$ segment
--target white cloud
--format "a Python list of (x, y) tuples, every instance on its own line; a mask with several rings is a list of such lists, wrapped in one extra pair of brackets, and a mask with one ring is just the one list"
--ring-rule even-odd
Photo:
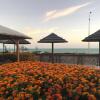
[(86, 3), (81, 5), (79, 5), (72, 7), (66, 8), (62, 10), (53, 10), (46, 13), (45, 16), (44, 22), (54, 19), (61, 17), (66, 16), (73, 13), (82, 8), (90, 4), (90, 2)]
[(51, 16), (56, 13), (56, 10), (52, 10), (54, 11), (50, 11), (46, 13), (46, 16)]

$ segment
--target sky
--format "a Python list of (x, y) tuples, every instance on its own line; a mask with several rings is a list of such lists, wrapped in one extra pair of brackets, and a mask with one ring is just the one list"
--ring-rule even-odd
[[(32, 44), (27, 46), (31, 48), (37, 48), (35, 47), (42, 48), (50, 48), (51, 46), (51, 44), (47, 44), (37, 43), (37, 41), (53, 32), (54, 33), (55, 33), (59, 36), (67, 40), (69, 42), (67, 43), (63, 43), (55, 44), (55, 48), (87, 48), (87, 44), (86, 42), (82, 42), (81, 40), (88, 36), (88, 30), (89, 14), (90, 10), (92, 12), (90, 16), (90, 34), (100, 29), (100, 0), (0, 0), (0, 24), (23, 33), (33, 38), (30, 40)], [(92, 43), (90, 44), (91, 48), (95, 48), (98, 47), (98, 43)]]

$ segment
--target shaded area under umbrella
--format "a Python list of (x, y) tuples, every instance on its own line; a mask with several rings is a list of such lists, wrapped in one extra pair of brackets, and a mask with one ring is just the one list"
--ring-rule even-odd
[(19, 61), (19, 40), (24, 39), (31, 39), (31, 38), (25, 35), (24, 34), (11, 29), (0, 25), (0, 40), (11, 40), (15, 41), (16, 45), (16, 51), (17, 57), (17, 61)]
[(100, 30), (99, 30), (95, 32), (84, 39), (81, 41), (86, 42), (99, 42), (99, 67), (100, 65)]
[[(19, 40), (19, 44), (32, 44), (30, 42), (24, 39), (20, 39), (22, 40)], [(7, 40), (7, 42), (6, 40), (4, 44), (14, 44), (14, 52), (15, 50), (15, 46), (16, 42), (11, 40)]]
[[(0, 40), (0, 43), (3, 43), (3, 53), (4, 51), (4, 45), (7, 44), (14, 44), (14, 51), (15, 53), (15, 49), (16, 41), (12, 40)], [(30, 42), (24, 39), (20, 39), (22, 40), (19, 40), (19, 44), (32, 44)]]
[(54, 43), (60, 43), (69, 42), (64, 39), (58, 36), (54, 33), (51, 33), (51, 34), (47, 36), (42, 39), (39, 39), (41, 40), (37, 42), (40, 43), (52, 43), (52, 63), (54, 63)]
[(3, 48), (2, 52), (4, 53), (5, 49), (5, 44), (3, 43), (7, 40), (0, 40), (0, 43), (2, 43)]

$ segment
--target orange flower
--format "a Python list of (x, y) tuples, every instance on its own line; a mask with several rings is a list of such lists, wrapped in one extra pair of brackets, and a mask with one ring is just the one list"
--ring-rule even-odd
[(90, 94), (88, 97), (88, 100), (96, 100), (96, 97), (94, 95)]
[(61, 94), (55, 94), (55, 95), (57, 98), (57, 100), (62, 100), (62, 98)]
[[(6, 96), (6, 99), (9, 99), (14, 98), (14, 100), (18, 100), (21, 99), (26, 100), (24, 99), (28, 98), (31, 100), (33, 100), (32, 94), (33, 95), (40, 97), (41, 97), (42, 93), (44, 97), (45, 94), (49, 99), (49, 100), (53, 100), (51, 97), (53, 92), (58, 98), (58, 100), (62, 100), (63, 96), (68, 95), (69, 97), (73, 97), (75, 94), (79, 95), (74, 98), (76, 100), (78, 100), (81, 95), (85, 95), (90, 96), (87, 98), (91, 99), (91, 100), (96, 98), (93, 94), (97, 93), (98, 94), (100, 94), (98, 89), (99, 89), (100, 86), (98, 86), (96, 85), (100, 83), (100, 69), (97, 69), (93, 67), (78, 65), (74, 65), (56, 64), (47, 63), (41, 62), (24, 61), (17, 63), (19, 62), (5, 64), (0, 66), (0, 94), (1, 98), (0, 100), (3, 100)], [(91, 95), (90, 94), (90, 93), (94, 93)]]

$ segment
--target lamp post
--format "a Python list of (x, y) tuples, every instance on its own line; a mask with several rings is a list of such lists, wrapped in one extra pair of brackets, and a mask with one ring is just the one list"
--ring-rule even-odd
[[(90, 19), (91, 15), (92, 12), (90, 10), (89, 14), (89, 18), (88, 29), (88, 37), (90, 34), (90, 25), (91, 17)], [(90, 45), (89, 41), (88, 44), (88, 52), (89, 54)]]

